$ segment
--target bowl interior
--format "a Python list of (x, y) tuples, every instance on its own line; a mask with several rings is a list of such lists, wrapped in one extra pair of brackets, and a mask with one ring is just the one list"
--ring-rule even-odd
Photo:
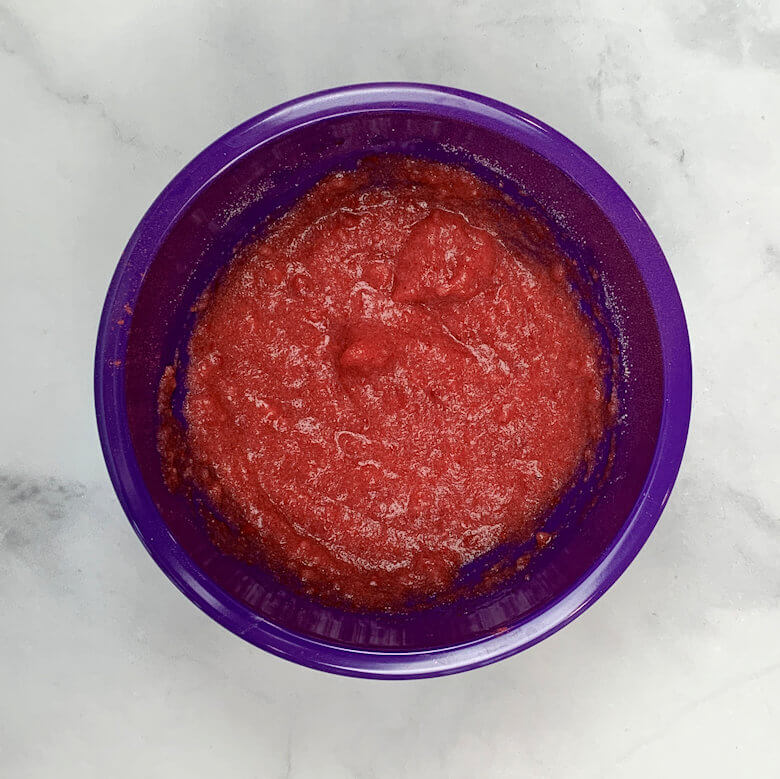
[[(591, 197), (557, 167), (497, 129), (430, 112), (387, 109), (319, 119), (282, 133), (245, 153), (200, 189), (176, 218), (145, 273), (137, 298), (128, 302), (129, 333), (124, 368), (127, 417), (132, 445), (145, 485), (167, 529), (182, 550), (207, 577), (254, 614), (292, 632), (341, 646), (380, 650), (418, 650), (461, 644), (502, 632), (531, 617), (571, 587), (596, 563), (615, 537), (639, 497), (655, 452), (663, 404), (663, 366), (657, 321), (643, 278), (617, 231)], [(555, 541), (533, 559), (528, 569), (513, 573), (492, 591), (408, 615), (354, 614), (317, 604), (284, 587), (262, 568), (245, 564), (224, 555), (212, 547), (198, 514), (183, 496), (170, 494), (162, 481), (156, 445), (157, 390), (162, 372), (185, 343), (193, 323), (192, 305), (248, 232), (285, 208), (330, 170), (353, 167), (360, 158), (377, 153), (402, 153), (464, 165), (530, 207), (549, 223), (564, 250), (579, 265), (584, 301), (614, 362), (621, 416), (601, 447), (596, 468), (582, 477), (545, 521), (545, 529), (556, 531)], [(526, 548), (503, 548), (465, 572), (466, 578), (480, 574), (480, 568), (515, 560)]]

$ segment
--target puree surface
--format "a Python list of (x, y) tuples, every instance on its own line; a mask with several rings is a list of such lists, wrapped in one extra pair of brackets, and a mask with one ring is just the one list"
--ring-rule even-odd
[(169, 486), (191, 485), (205, 491), (223, 519), (209, 519), (213, 540), (226, 552), (266, 565), (316, 599), (360, 608), (392, 610), (447, 590), (463, 565), (505, 541), (529, 537), (579, 469), (585, 467), (605, 425), (604, 371), (597, 339), (568, 282), (568, 262), (543, 224), (464, 169), (406, 158), (365, 159), (354, 171), (335, 173), (321, 181), (259, 239), (243, 247), (203, 299), (189, 346), (183, 430), (170, 412), (176, 367), (168, 367), (160, 386), (160, 449)]

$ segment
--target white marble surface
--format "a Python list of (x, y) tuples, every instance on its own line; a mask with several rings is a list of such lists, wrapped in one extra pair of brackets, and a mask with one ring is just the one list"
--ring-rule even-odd
[[(780, 3), (751, 2), (538, 1), (200, 2), (19, 0), (0, 5), (0, 191), (2, 376), (0, 402), (0, 777), (535, 777), (778, 776), (780, 761), (780, 405), (775, 398), (780, 371)], [(520, 106), (573, 138), (615, 175), (654, 227), (678, 281), (690, 324), (695, 364), (694, 416), (682, 474), (661, 523), (631, 569), (599, 603), (565, 630), (520, 656), (465, 675), (419, 682), (387, 683), (350, 680), (300, 668), (253, 649), (204, 616), (171, 586), (137, 542), (113, 494), (100, 455), (93, 417), (91, 368), (98, 313), (118, 256), (143, 211), (175, 172), (212, 139), (248, 116), (287, 98), (340, 83), (383, 79), (424, 80), (473, 89)]]

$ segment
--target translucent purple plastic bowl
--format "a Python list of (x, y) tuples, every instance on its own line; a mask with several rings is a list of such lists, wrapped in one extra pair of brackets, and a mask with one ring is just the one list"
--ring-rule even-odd
[[(668, 265), (646, 222), (614, 180), (580, 148), (541, 122), (509, 106), (475, 94), (429, 85), (389, 83), (338, 88), (291, 101), (249, 120), (216, 141), (183, 169), (157, 198), (131, 237), (113, 277), (99, 326), (95, 371), (96, 412), (101, 442), (112, 482), (134, 529), (156, 562), (188, 598), (225, 627), (258, 647), (310, 667), (362, 677), (407, 678), (442, 675), (481, 666), (531, 646), (568, 623), (601, 596), (630, 563), (654, 527), (670, 494), (683, 454), (692, 400), (690, 349), (682, 305)], [(222, 555), (211, 545), (199, 517), (185, 497), (170, 494), (162, 482), (155, 440), (157, 387), (162, 373), (192, 326), (191, 305), (253, 226), (283, 209), (330, 170), (349, 166), (371, 153), (405, 153), (465, 165), (541, 214), (590, 282), (591, 304), (603, 312), (603, 332), (620, 342), (618, 390), (621, 414), (593, 473), (581, 479), (546, 520), (545, 528), (556, 532), (555, 541), (534, 558), (528, 569), (511, 577), (491, 593), (407, 615), (355, 614), (319, 605), (285, 588), (264, 570)], [(518, 555), (520, 547), (499, 552)]]

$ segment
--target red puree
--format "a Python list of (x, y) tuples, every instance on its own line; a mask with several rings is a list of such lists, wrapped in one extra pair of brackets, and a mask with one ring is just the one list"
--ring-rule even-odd
[(506, 540), (528, 538), (584, 462), (603, 430), (606, 412), (600, 349), (565, 278), (566, 260), (543, 225), (464, 169), (403, 158), (365, 160), (356, 171), (332, 174), (319, 183), (261, 239), (244, 248), (206, 298), (190, 342), (185, 409), (187, 433), (171, 430), (170, 396), (175, 384), (173, 365), (162, 381), (160, 446), (169, 485), (188, 481), (206, 490), (231, 525), (211, 519), (212, 538), (224, 549), (250, 561), (262, 561), (318, 599), (366, 608), (398, 609), (412, 600), (446, 591), (463, 565)]

